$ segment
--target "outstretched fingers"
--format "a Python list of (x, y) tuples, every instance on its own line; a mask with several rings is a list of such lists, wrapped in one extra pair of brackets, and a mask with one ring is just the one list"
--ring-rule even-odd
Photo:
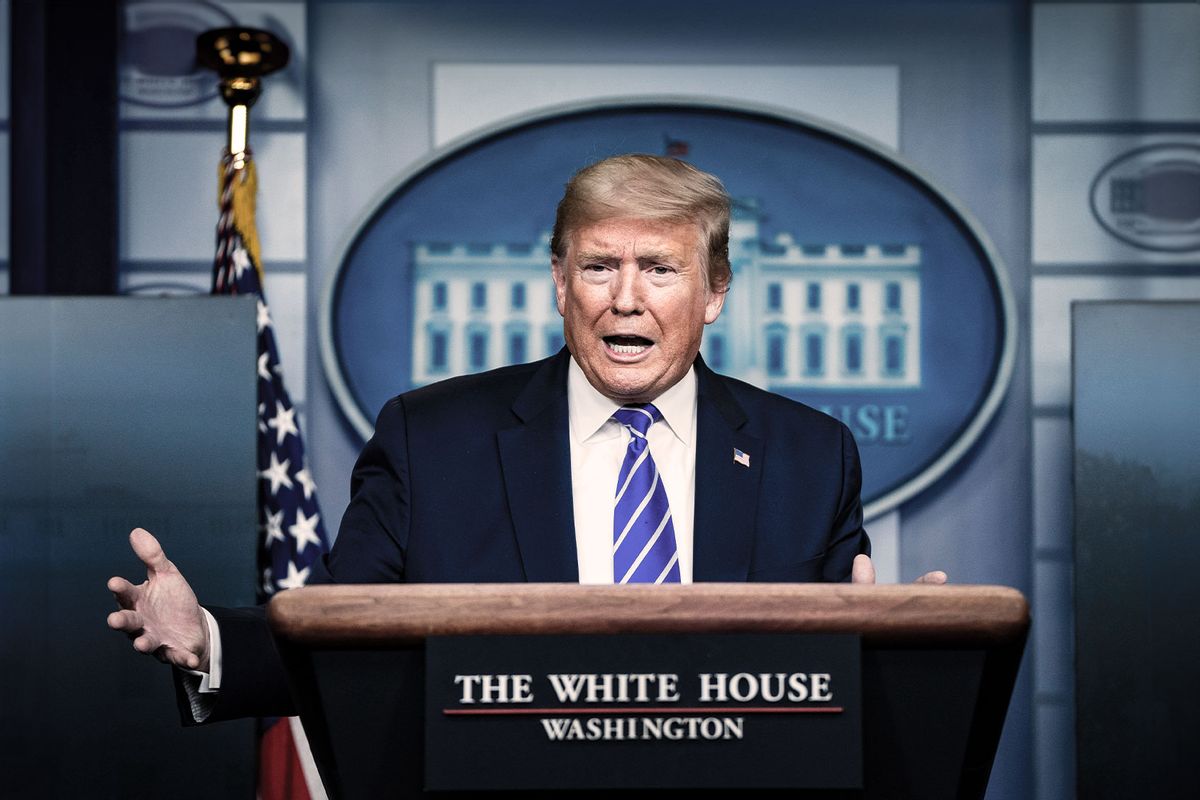
[(132, 643), (135, 650), (141, 653), (146, 654), (154, 653), (161, 645), (161, 641), (156, 637), (146, 632), (144, 632), (135, 638)]
[(207, 623), (192, 591), (185, 578), (165, 554), (158, 540), (146, 530), (137, 527), (129, 535), (130, 546), (147, 570), (147, 580), (137, 585), (119, 576), (111, 577), (106, 585), (113, 595), (119, 608), (107, 617), (108, 627), (127, 634), (137, 652), (153, 655), (161, 661), (188, 669), (205, 669), (208, 661), (208, 632)]
[(147, 633), (145, 633), (133, 640), (133, 647), (141, 653), (151, 654), (161, 662), (186, 669), (200, 669), (201, 659), (194, 653), (162, 643), (160, 639)]
[(187, 669), (196, 670), (200, 669), (201, 663), (199, 656), (190, 652), (181, 652), (175, 651), (175, 657), (168, 660), (172, 663)]
[(133, 647), (139, 652), (145, 654), (151, 654), (161, 662), (188, 669), (197, 669), (201, 663), (199, 657), (192, 653), (164, 644), (160, 638), (148, 632), (144, 632), (133, 640)]
[(141, 614), (136, 611), (129, 609), (124, 609), (108, 614), (107, 623), (110, 628), (129, 634), (136, 634), (142, 631), (144, 625)]
[(157, 573), (169, 570), (172, 566), (157, 539), (147, 531), (141, 528), (136, 528), (130, 534), (130, 544), (136, 556), (146, 565), (148, 577), (152, 577)]
[(133, 609), (141, 593), (140, 587), (134, 585), (122, 577), (115, 576), (110, 578), (106, 585), (108, 589), (114, 596), (120, 608), (125, 609)]

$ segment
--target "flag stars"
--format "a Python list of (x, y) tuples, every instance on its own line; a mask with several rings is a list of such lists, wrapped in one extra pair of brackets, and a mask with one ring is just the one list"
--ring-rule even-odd
[(259, 472), (259, 477), (270, 482), (272, 495), (277, 495), (281, 485), (289, 489), (293, 488), (293, 483), (287, 469), (290, 465), (290, 459), (286, 459), (280, 463), (275, 452), (270, 452), (270, 463), (267, 469)]
[[(276, 431), (277, 446), (281, 446), (288, 434), (298, 435), (298, 430), (294, 420), (295, 408), (287, 408), (277, 400), (275, 416), (267, 421), (267, 425)], [(309, 493), (306, 488), (306, 499)]]
[(232, 252), (231, 259), (234, 269), (234, 273), (235, 279), (240, 279), (245, 271), (252, 265), (247, 251), (243, 246), (238, 246)]
[[(268, 367), (268, 363), (269, 353), (264, 351), (259, 356), (257, 360), (257, 375), (261, 378), (267, 381), (271, 381), (272, 375)], [(265, 413), (265, 408), (260, 406), (259, 414)]]
[(265, 547), (270, 548), (274, 541), (285, 541), (282, 527), (284, 511), (281, 509), (274, 513), (267, 512), (265, 526), (266, 532)]
[(297, 540), (297, 553), (302, 553), (310, 542), (320, 547), (321, 543), (320, 538), (316, 532), (316, 527), (319, 523), (320, 515), (315, 512), (311, 517), (307, 517), (302, 509), (297, 511), (297, 522), (288, 529), (290, 534)]
[(271, 320), (269, 310), (265, 303), (260, 298), (257, 302), (257, 313), (256, 320), (257, 332), (260, 333), (271, 324)]
[(288, 572), (287, 576), (276, 581), (278, 588), (283, 590), (303, 587), (309, 578), (310, 568), (308, 567), (298, 570), (294, 562), (288, 561)]
[(302, 486), (305, 500), (311, 499), (316, 488), (315, 483), (307, 467), (294, 474), (295, 480)]

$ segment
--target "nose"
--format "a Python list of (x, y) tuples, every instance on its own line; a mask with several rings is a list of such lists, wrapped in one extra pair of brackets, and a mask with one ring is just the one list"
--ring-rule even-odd
[(625, 315), (641, 313), (643, 306), (641, 272), (637, 265), (624, 264), (617, 272), (612, 284), (612, 311), (617, 314)]

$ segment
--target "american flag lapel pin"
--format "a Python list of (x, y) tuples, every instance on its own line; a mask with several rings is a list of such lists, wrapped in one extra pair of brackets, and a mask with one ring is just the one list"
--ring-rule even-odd
[(737, 463), (748, 468), (750, 467), (750, 458), (749, 454), (735, 447), (733, 450), (733, 460)]

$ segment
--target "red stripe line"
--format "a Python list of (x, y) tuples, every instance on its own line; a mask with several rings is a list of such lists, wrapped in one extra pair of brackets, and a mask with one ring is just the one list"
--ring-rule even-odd
[(542, 715), (546, 716), (565, 715), (609, 714), (661, 714), (732, 713), (755, 714), (774, 713), (783, 714), (806, 713), (843, 713), (844, 707), (653, 707), (614, 708), (610, 707), (596, 708), (503, 708), (481, 709), (443, 709), (444, 715)]

